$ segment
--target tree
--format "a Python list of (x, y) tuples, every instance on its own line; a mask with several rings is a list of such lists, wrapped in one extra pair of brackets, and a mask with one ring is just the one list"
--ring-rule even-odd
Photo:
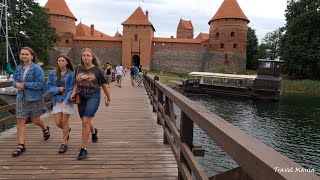
[[(46, 9), (42, 7), (36, 2), (33, 0), (10, 0), (9, 7), (9, 21), (12, 23), (9, 23), (9, 28), (11, 36), (16, 36), (19, 41), (19, 46), (28, 46), (34, 49), (38, 57), (43, 63), (47, 64), (49, 61), (49, 51), (53, 46), (53, 44), (59, 40), (59, 36), (56, 34), (55, 29), (50, 26), (50, 17)], [(19, 47), (16, 48), (19, 49)]]
[(285, 27), (286, 32), (282, 41), (283, 45), (283, 54), (282, 56), (285, 61), (284, 68), (284, 72), (288, 75), (300, 79), (320, 79), (320, 67), (319, 69), (320, 61), (320, 17), (320, 4), (319, 0), (292, 0), (288, 2), (285, 16), (287, 23)]
[(258, 53), (259, 55), (258, 46), (258, 41), (257, 37), (255, 33), (255, 30), (249, 27), (248, 29), (247, 38), (247, 43), (248, 41), (246, 53), (247, 55), (247, 61), (246, 68), (248, 69), (255, 70), (257, 69), (258, 59)]
[(270, 60), (278, 59), (276, 58), (280, 57), (281, 41), (283, 34), (282, 35), (283, 29), (281, 28), (278, 29), (272, 32), (267, 33), (265, 37), (262, 39), (262, 43), (263, 45), (261, 49), (262, 51), (262, 48), (265, 48), (267, 56), (267, 58), (272, 59)]
[(268, 58), (267, 49), (268, 49), (266, 45), (267, 44), (263, 44), (263, 43), (259, 45), (259, 56), (258, 54), (259, 59), (267, 59)]

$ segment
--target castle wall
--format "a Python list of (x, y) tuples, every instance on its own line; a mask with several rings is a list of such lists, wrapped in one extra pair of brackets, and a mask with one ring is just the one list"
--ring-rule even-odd
[(192, 71), (202, 71), (203, 69), (203, 59), (204, 51), (206, 50), (197, 49), (199, 50), (192, 50), (173, 48), (162, 48), (155, 47), (153, 48), (152, 65), (152, 70), (158, 70), (171, 72), (184, 73), (188, 73)]
[(158, 42), (153, 42), (153, 50), (161, 49), (165, 49), (180, 50), (193, 50), (198, 51), (202, 49), (204, 49), (203, 48), (200, 43), (185, 43), (169, 42), (164, 42), (156, 41)]
[(246, 69), (246, 54), (244, 53), (230, 53), (226, 54), (225, 52), (213, 51), (206, 51), (204, 55), (204, 67), (203, 71), (208, 72), (230, 73), (244, 73)]
[(153, 26), (137, 25), (124, 25), (123, 28), (123, 33), (122, 54), (122, 63), (123, 67), (130, 67), (132, 64), (132, 59), (133, 55), (139, 55), (140, 59), (140, 64), (146, 68), (147, 69), (149, 69), (151, 62), (151, 53), (152, 49), (151, 42), (154, 35), (154, 31), (152, 27)]
[[(89, 47), (94, 53), (100, 61), (101, 63), (101, 67), (105, 67), (104, 66), (108, 61), (115, 69), (115, 67), (117, 63), (121, 63), (122, 56), (121, 53), (121, 48), (107, 48), (93, 47)], [(72, 52), (74, 59), (74, 64), (80, 64), (80, 54), (84, 47), (74, 47)]]
[(48, 64), (55, 66), (56, 62), (55, 63), (56, 57), (60, 54), (64, 54), (68, 56), (72, 61), (74, 65), (80, 64), (80, 54), (82, 50), (83, 49), (88, 47), (88, 48), (92, 49), (95, 54), (99, 59), (101, 61), (101, 65), (105, 65), (108, 62), (114, 66), (116, 66), (117, 63), (121, 63), (122, 56), (121, 51), (121, 42), (117, 41), (83, 41), (75, 40), (74, 42), (74, 46), (73, 48), (67, 47), (55, 47), (52, 51), (51, 49), (50, 54), (51, 62)]
[[(211, 21), (210, 26), (210, 50), (213, 51), (229, 51), (241, 53), (245, 53), (246, 52), (247, 40), (247, 31), (248, 27), (247, 25), (247, 21), (243, 20), (235, 19), (219, 19), (221, 20), (217, 20)], [(223, 44), (223, 47), (220, 46)]]
[(74, 35), (76, 34), (76, 30), (75, 19), (70, 17), (59, 15), (51, 14), (50, 17), (51, 26), (56, 29), (56, 31), (58, 34), (68, 32), (68, 33), (72, 33)]

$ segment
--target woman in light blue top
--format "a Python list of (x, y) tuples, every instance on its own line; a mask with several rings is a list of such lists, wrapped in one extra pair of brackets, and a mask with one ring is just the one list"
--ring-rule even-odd
[(15, 157), (19, 156), (26, 151), (25, 145), (25, 123), (27, 118), (31, 118), (32, 122), (41, 127), (43, 131), (43, 136), (44, 140), (49, 139), (50, 135), (49, 128), (46, 124), (40, 117), (41, 115), (45, 113), (47, 109), (44, 102), (43, 96), (45, 92), (45, 79), (43, 70), (40, 66), (36, 64), (37, 60), (36, 56), (34, 52), (31, 48), (27, 47), (23, 47), (20, 52), (20, 58), (22, 62), (20, 65), (18, 65), (13, 75), (13, 86), (18, 89), (18, 93), (16, 99), (16, 112), (17, 124), (18, 144), (17, 148), (13, 151), (12, 156)]
[(57, 58), (57, 63), (58, 67), (56, 70), (52, 70), (49, 74), (47, 84), (47, 89), (48, 87), (47, 93), (52, 95), (53, 107), (52, 114), (54, 114), (55, 122), (58, 127), (63, 130), (63, 142), (60, 147), (59, 153), (65, 153), (68, 148), (67, 144), (69, 139), (69, 132), (72, 130), (69, 126), (69, 120), (70, 114), (74, 114), (73, 106), (73, 102), (70, 101), (70, 96), (73, 90), (75, 83), (75, 75), (74, 70), (72, 64), (70, 60), (67, 56), (63, 55), (59, 55)]

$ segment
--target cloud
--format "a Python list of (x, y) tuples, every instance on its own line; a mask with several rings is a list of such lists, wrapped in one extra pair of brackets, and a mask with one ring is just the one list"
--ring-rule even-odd
[[(192, 21), (195, 31), (195, 37), (201, 32), (209, 33), (209, 28), (208, 21), (212, 18), (224, 0), (144, 0), (144, 3), (140, 2), (142, 9), (149, 11), (149, 19), (156, 29), (155, 36), (160, 37), (169, 37), (172, 35), (176, 36), (176, 29), (180, 19), (181, 18)], [(80, 22), (80, 20), (87, 25), (94, 24), (96, 29), (110, 35), (114, 35), (116, 31), (122, 32), (122, 27), (121, 23), (125, 21), (134, 11), (139, 5), (139, 0), (116, 0), (65, 0), (71, 10)], [(250, 20), (249, 26), (256, 30), (257, 37), (260, 41), (268, 32), (271, 32), (285, 25), (285, 20), (284, 15), (286, 7), (286, 0), (238, 0), (238, 2), (243, 11)], [(48, 0), (38, 0), (39, 4), (43, 6)]]

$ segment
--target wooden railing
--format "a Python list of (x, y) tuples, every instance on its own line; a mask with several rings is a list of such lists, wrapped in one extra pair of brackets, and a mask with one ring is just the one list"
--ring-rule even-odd
[[(299, 172), (297, 171), (305, 169), (300, 165), (287, 158), (261, 142), (242, 131), (236, 127), (197, 104), (159, 81), (159, 77), (144, 74), (144, 82), (145, 88), (150, 99), (150, 103), (153, 107), (153, 111), (157, 114), (157, 118), (158, 124), (162, 125), (164, 132), (163, 142), (170, 145), (178, 165), (179, 171), (179, 179), (193, 179), (193, 175), (197, 179), (210, 179), (219, 180), (223, 179), (232, 180), (252, 180), (280, 180), (284, 179), (303, 180), (320, 179), (313, 172)], [(219, 174), (212, 177), (208, 177), (194, 155), (193, 134), (194, 122), (206, 133), (208, 137), (224, 150), (240, 167), (235, 168)], [(174, 104), (181, 109), (180, 129), (177, 128), (173, 105)]]
[[(16, 104), (15, 103), (11, 104), (6, 103), (5, 101), (0, 98), (1, 107), (0, 108), (0, 113), (9, 112), (10, 114), (10, 115), (4, 118), (0, 119), (0, 126), (4, 125), (5, 124), (9, 123), (15, 120), (16, 120), (15, 110), (16, 106)], [(52, 106), (53, 103), (52, 102), (49, 95), (45, 95), (44, 98), (45, 102), (47, 107)], [(0, 88), (3, 88), (12, 86), (12, 81), (6, 81), (4, 82), (0, 82)], [(27, 120), (27, 123), (31, 121), (29, 120), (31, 119)]]

